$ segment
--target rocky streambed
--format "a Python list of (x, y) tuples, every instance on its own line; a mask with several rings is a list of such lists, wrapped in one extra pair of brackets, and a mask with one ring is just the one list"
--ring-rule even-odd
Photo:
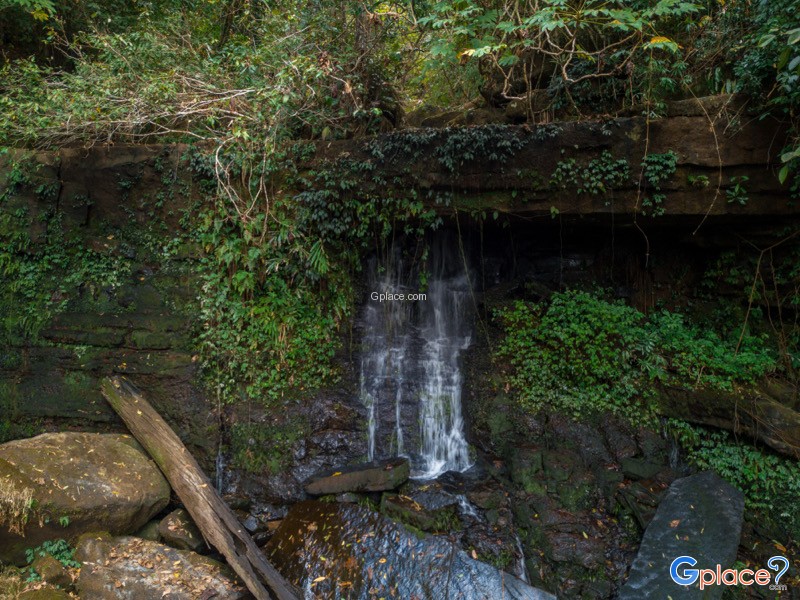
[[(581, 448), (520, 448), (514, 465), (481, 464), (464, 474), (449, 473), (435, 481), (410, 480), (407, 460), (395, 459), (320, 473), (306, 482), (306, 493), (316, 498), (293, 504), (282, 520), (259, 519), (241, 499), (229, 498), (246, 528), (254, 533), (268, 559), (309, 598), (386, 598), (543, 599), (558, 597), (705, 597), (686, 589), (678, 596), (661, 573), (670, 556), (689, 553), (701, 560), (729, 563), (735, 558), (742, 524), (742, 495), (710, 472), (681, 478), (668, 467), (636, 457), (622, 434), (611, 437), (618, 454), (609, 454), (584, 430)], [(250, 597), (246, 589), (203, 538), (186, 511), (176, 507), (163, 476), (131, 437), (118, 434), (54, 433), (0, 445), (0, 558), (5, 579), (16, 578), (18, 592), (0, 598), (36, 598), (228, 600)], [(608, 501), (639, 507), (640, 521), (631, 525), (645, 530), (641, 545), (631, 532), (629, 547), (614, 547), (629, 526), (610, 516)], [(582, 470), (602, 459), (610, 478), (580, 482)], [(563, 578), (559, 587), (552, 587), (553, 575)]]

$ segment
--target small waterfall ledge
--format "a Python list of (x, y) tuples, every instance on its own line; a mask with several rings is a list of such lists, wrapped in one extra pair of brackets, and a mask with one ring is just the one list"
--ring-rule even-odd
[[(370, 295), (363, 310), (362, 325), (364, 330), (360, 366), (360, 395), (367, 412), (369, 438), (368, 457), (369, 461), (396, 455), (410, 458), (413, 478), (432, 479), (448, 471), (464, 471), (473, 466), (465, 436), (461, 403), (462, 383), (461, 356), (472, 340), (473, 295), (468, 264), (452, 234), (443, 232), (431, 241), (426, 269), (428, 287), (420, 292), (420, 269), (394, 252), (385, 265), (371, 260), (368, 271), (368, 290)], [(401, 295), (404, 299), (382, 300), (381, 295), (396, 297)], [(409, 295), (424, 294), (424, 298), (409, 300)]]

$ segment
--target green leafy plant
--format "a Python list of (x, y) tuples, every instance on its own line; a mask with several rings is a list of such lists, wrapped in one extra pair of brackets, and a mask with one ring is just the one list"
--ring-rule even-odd
[(731, 179), (731, 187), (726, 190), (727, 203), (737, 203), (740, 205), (746, 205), (748, 198), (748, 193), (744, 184), (749, 180), (748, 176), (745, 175), (741, 176), (736, 176)]
[(675, 174), (678, 157), (676, 153), (672, 151), (659, 154), (647, 154), (642, 161), (642, 177), (647, 186), (648, 192), (642, 199), (642, 213), (654, 216), (662, 216), (665, 212), (664, 201), (667, 197), (662, 191), (662, 184)]
[(738, 383), (753, 383), (776, 368), (776, 359), (760, 338), (746, 338), (737, 353), (735, 343), (726, 341), (712, 332), (688, 324), (682, 315), (663, 311), (647, 316), (619, 301), (607, 301), (598, 295), (580, 291), (555, 293), (547, 306), (518, 301), (513, 306), (498, 310), (495, 315), (503, 326), (504, 335), (494, 359), (505, 372), (523, 407), (534, 412), (548, 407), (581, 418), (611, 412), (637, 423), (654, 419), (654, 382), (693, 388), (707, 386), (718, 389), (730, 389)]
[(685, 450), (688, 462), (699, 469), (712, 469), (743, 492), (747, 508), (760, 514), (765, 518), (789, 528), (793, 536), (800, 534), (800, 465), (796, 460), (757, 448), (736, 438), (729, 432), (700, 427), (676, 420), (669, 420), (668, 429)]
[(51, 556), (60, 562), (66, 568), (80, 568), (81, 564), (74, 559), (75, 549), (68, 544), (66, 540), (62, 539), (44, 541), (41, 545), (34, 548), (29, 548), (25, 550), (26, 558), (29, 564), (39, 557)]
[(629, 166), (626, 159), (615, 159), (610, 151), (604, 150), (598, 158), (590, 160), (585, 167), (580, 168), (575, 158), (562, 159), (558, 162), (550, 178), (550, 187), (559, 190), (563, 190), (570, 186), (575, 188), (578, 194), (605, 195), (624, 184), (629, 177)]

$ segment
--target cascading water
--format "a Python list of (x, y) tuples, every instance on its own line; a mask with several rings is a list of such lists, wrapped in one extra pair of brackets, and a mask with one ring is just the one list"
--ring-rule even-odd
[[(448, 470), (463, 471), (471, 467), (461, 408), (462, 376), (460, 366), (461, 353), (469, 346), (471, 339), (471, 318), (473, 303), (469, 275), (457, 244), (447, 235), (440, 235), (431, 246), (428, 268), (428, 284), (424, 299), (409, 301), (408, 296), (419, 290), (419, 272), (396, 255), (382, 270), (375, 260), (370, 266), (369, 289), (371, 296), (366, 305), (362, 322), (364, 328), (360, 378), (362, 399), (367, 409), (370, 460), (397, 454), (410, 457), (414, 478), (434, 478)], [(405, 300), (375, 300), (375, 294), (394, 295), (404, 294)]]

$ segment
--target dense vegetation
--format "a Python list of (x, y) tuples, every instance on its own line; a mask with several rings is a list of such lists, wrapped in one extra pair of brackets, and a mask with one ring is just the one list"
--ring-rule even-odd
[(647, 316), (619, 301), (607, 301), (590, 293), (574, 291), (555, 294), (547, 308), (521, 301), (498, 313), (507, 332), (497, 353), (514, 370), (509, 382), (520, 391), (521, 402), (530, 410), (553, 407), (579, 418), (610, 412), (622, 415), (633, 422), (652, 419), (654, 412), (647, 402), (654, 397), (657, 384), (691, 385), (696, 388), (707, 386), (728, 390), (738, 383), (753, 383), (776, 369), (776, 358), (762, 340), (748, 335), (737, 352), (735, 340), (723, 340), (710, 329), (693, 326), (679, 313), (660, 311)]
[[(727, 337), (715, 333), (713, 324), (694, 325), (681, 313), (663, 310), (646, 315), (601, 292), (592, 293), (574, 290), (555, 294), (547, 303), (518, 302), (496, 310), (495, 316), (505, 332), (495, 352), (495, 360), (524, 411), (536, 412), (554, 410), (578, 419), (595, 419), (614, 413), (635, 426), (647, 423), (652, 429), (659, 429), (658, 395), (665, 385), (697, 390), (704, 388), (732, 391), (739, 386), (752, 384), (781, 371), (780, 348), (771, 343), (765, 334), (758, 336), (731, 331)], [(744, 492), (748, 509), (758, 512), (763, 520), (778, 522), (795, 536), (800, 534), (797, 497), (800, 468), (797, 461), (751, 445), (727, 432), (709, 430), (671, 418), (665, 427), (685, 449), (687, 461), (700, 469), (713, 469)]]
[[(625, 114), (661, 116), (668, 101), (721, 93), (745, 93), (757, 118), (777, 117), (792, 129), (779, 176), (798, 195), (800, 160), (800, 28), (795, 0), (632, 0), (456, 0), (415, 2), (210, 0), (171, 0), (55, 3), (50, 0), (0, 0), (0, 146), (44, 148), (126, 142), (181, 141), (195, 145), (187, 160), (210, 200), (177, 240), (202, 246), (201, 342), (205, 376), (223, 404), (252, 399), (269, 407), (287, 403), (337, 379), (331, 360), (340, 345), (339, 333), (351, 314), (361, 253), (380, 250), (395, 231), (418, 234), (439, 224), (415, 195), (350, 200), (346, 191), (361, 179), (380, 185), (380, 175), (359, 164), (300, 174), (295, 170), (307, 149), (300, 140), (358, 137), (398, 127), (414, 109), (438, 110), (482, 106), (493, 110), (520, 101), (530, 123)], [(697, 327), (675, 312), (647, 314), (581, 291), (557, 294), (547, 307), (521, 303), (499, 313), (508, 330), (498, 354), (509, 364), (509, 380), (525, 409), (560, 408), (580, 418), (606, 409), (631, 418), (651, 415), (648, 391), (655, 382), (727, 387), (754, 381), (773, 371), (796, 378), (798, 327), (785, 331), (777, 347), (756, 336)], [(19, 309), (5, 314), (0, 342), (29, 336), (69, 298), (67, 288), (79, 285), (113, 287), (125, 276), (128, 263), (80, 249), (62, 235), (55, 216), (36, 255), (26, 231), (32, 217), (21, 210), (2, 213), (0, 302)], [(574, 183), (578, 193), (601, 194), (629, 176), (629, 167), (608, 154), (582, 170), (564, 161), (548, 181), (554, 189)], [(663, 211), (660, 183), (676, 169), (673, 153), (646, 156), (641, 167), (651, 193), (642, 199), (644, 210), (656, 215)], [(454, 134), (453, 145), (437, 158), (453, 172), (466, 154), (498, 145)], [(728, 463), (683, 429), (696, 463), (726, 471)], [(11, 171), (0, 202), (10, 202), (16, 188), (36, 181), (22, 166)], [(241, 466), (278, 469), (274, 456), (252, 456), (235, 450)], [(268, 435), (245, 424), (233, 432), (234, 442)], [(294, 437), (270, 432), (282, 455)], [(739, 471), (729, 476), (747, 489), (758, 487)], [(744, 188), (732, 188), (729, 202), (745, 202)], [(743, 469), (757, 460), (750, 454), (734, 460)], [(797, 277), (797, 262), (782, 276), (785, 282)], [(413, 149), (419, 140), (395, 138)], [(761, 507), (762, 490), (750, 502)]]

